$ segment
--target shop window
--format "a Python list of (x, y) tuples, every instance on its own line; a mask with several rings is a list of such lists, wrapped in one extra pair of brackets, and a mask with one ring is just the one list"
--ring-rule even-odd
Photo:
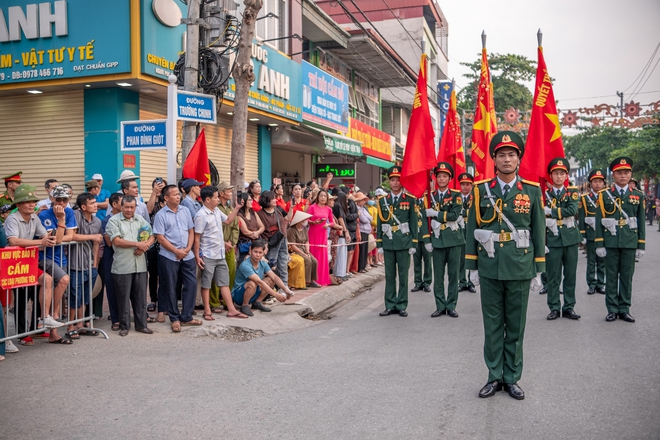
[[(270, 13), (274, 14), (278, 17), (271, 16), (257, 21), (255, 30), (256, 36), (264, 40), (285, 37), (287, 36), (287, 19), (288, 9), (285, 0), (264, 0), (262, 9), (259, 11), (258, 18), (264, 17)], [(276, 48), (281, 52), (288, 53), (288, 39), (272, 41), (266, 43)]]

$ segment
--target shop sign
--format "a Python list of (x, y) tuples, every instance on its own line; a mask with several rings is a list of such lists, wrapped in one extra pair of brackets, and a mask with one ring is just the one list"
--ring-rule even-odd
[(353, 179), (356, 177), (356, 173), (355, 164), (344, 163), (336, 164), (323, 164), (317, 163), (314, 170), (315, 172), (315, 177), (325, 177), (328, 173), (332, 173), (335, 177), (345, 179)]
[(446, 115), (449, 109), (450, 101), (451, 94), (453, 89), (453, 81), (444, 80), (439, 82), (437, 86), (438, 90), (438, 104), (440, 108), (440, 136), (441, 138), (444, 128), (446, 119)]
[(0, 287), (3, 289), (11, 289), (21, 287), (36, 285), (38, 284), (38, 247), (32, 247), (27, 248), (17, 247), (7, 247), (0, 250)]
[(176, 119), (180, 120), (216, 124), (216, 97), (212, 95), (207, 95), (198, 93), (182, 91), (177, 91), (176, 115)]
[[(274, 49), (264, 45), (260, 45), (255, 40), (251, 47), (251, 63), (254, 68), (255, 80), (249, 89), (248, 100), (248, 106), (253, 108), (298, 122), (302, 122), (302, 96), (300, 92), (301, 76), (301, 65)], [(234, 79), (230, 77), (227, 91), (223, 97), (233, 102), (236, 92), (236, 85)], [(233, 65), (235, 53), (230, 58), (229, 66)]]
[(186, 30), (186, 26), (181, 23), (181, 18), (187, 16), (187, 5), (180, 1), (164, 0), (141, 0), (140, 5), (141, 35), (141, 67), (142, 73), (165, 79), (173, 73), (174, 67), (181, 54), (185, 51), (184, 43)]
[(337, 137), (327, 136), (329, 135), (323, 135), (326, 150), (331, 152), (355, 156), (363, 156), (362, 147), (359, 142), (354, 142), (348, 139), (344, 139)]
[(344, 133), (348, 132), (349, 125), (348, 120), (348, 85), (329, 74), (307, 62), (303, 60), (302, 67), (302, 94), (303, 104), (302, 109), (303, 119)]
[(166, 140), (167, 131), (166, 120), (145, 120), (141, 121), (121, 121), (121, 150), (126, 151), (145, 150), (164, 149), (167, 147)]
[(392, 137), (388, 134), (361, 122), (353, 118), (350, 118), (350, 130), (347, 136), (362, 143), (362, 153), (367, 156), (370, 156), (389, 161), (392, 160)]
[(0, 9), (0, 86), (25, 82), (84, 77), (130, 72), (130, 0), (99, 1), (79, 0), (53, 0), (38, 3), (34, 0), (4, 0)]

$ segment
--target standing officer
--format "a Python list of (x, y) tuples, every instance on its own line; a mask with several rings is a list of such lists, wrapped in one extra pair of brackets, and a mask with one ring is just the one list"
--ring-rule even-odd
[(3, 177), (3, 178), (6, 189), (0, 196), (0, 207), (6, 205), (12, 205), (13, 203), (15, 191), (21, 183), (22, 170), (17, 172)]
[(628, 157), (623, 156), (615, 159), (610, 165), (614, 183), (611, 188), (599, 192), (599, 208), (596, 212), (596, 252), (599, 257), (605, 257), (606, 273), (606, 304), (608, 312), (606, 321), (611, 322), (619, 318), (627, 322), (636, 322), (629, 313), (632, 291), (632, 280), (636, 258), (640, 258), (644, 255), (645, 237), (644, 194), (640, 191), (629, 187), (632, 175), (633, 160)]
[(481, 284), (481, 302), (485, 333), (484, 358), (489, 371), (488, 382), (479, 392), (479, 397), (488, 398), (504, 387), (511, 397), (520, 400), (524, 399), (524, 393), (517, 383), (522, 374), (523, 362), (523, 342), (530, 285), (534, 292), (541, 288), (540, 274), (545, 271), (545, 226), (543, 204), (538, 183), (523, 180), (516, 174), (524, 149), (524, 142), (516, 132), (503, 131), (496, 134), (491, 141), (489, 149), (496, 165), (497, 177), (476, 184), (474, 190), (474, 208), (468, 219), (466, 266), (475, 285)]
[[(396, 313), (403, 317), (409, 315), (406, 311), (408, 300), (408, 279), (410, 256), (415, 254), (418, 240), (418, 220), (415, 208), (416, 197), (403, 192), (400, 180), (401, 170), (400, 166), (393, 166), (388, 170), (388, 174), (391, 191), (388, 195), (379, 197), (378, 201), (377, 244), (378, 252), (384, 254), (385, 276), (385, 292), (384, 297), (385, 309), (379, 316), (386, 316)], [(395, 285), (398, 271), (398, 293)]]
[[(463, 173), (459, 175), (460, 190), (462, 199), (462, 207), (463, 207), (461, 215), (464, 219), (462, 227), (464, 237), (467, 238), (467, 230), (465, 226), (468, 218), (470, 209), (472, 208), (473, 200), (472, 190), (474, 182), (474, 179), (472, 175), (468, 173)], [(461, 253), (459, 271), (459, 292), (467, 290), (472, 293), (476, 292), (475, 286), (473, 284), (466, 275), (465, 264), (466, 245), (464, 243), (461, 247)]]
[(432, 253), (428, 252), (424, 243), (424, 239), (428, 237), (428, 224), (425, 228), (423, 224), (426, 220), (426, 215), (420, 211), (425, 210), (424, 197), (416, 200), (415, 209), (418, 220), (418, 241), (416, 245), (416, 251), (413, 256), (414, 272), (414, 286), (410, 292), (416, 292), (423, 289), (426, 293), (431, 291), (432, 275)]
[[(459, 191), (449, 189), (448, 185), (453, 177), (454, 172), (452, 166), (446, 162), (439, 162), (434, 171), (437, 183), (437, 190), (429, 195), (431, 208), (426, 209), (426, 215), (431, 221), (431, 238), (434, 273), (434, 292), (436, 309), (430, 317), (437, 317), (446, 314), (455, 319), (460, 315), (455, 311), (458, 297), (458, 278), (462, 247), (465, 243), (465, 238), (460, 225), (463, 221), (461, 215), (463, 208), (461, 195)], [(444, 284), (445, 268), (447, 266), (448, 278), (447, 296), (445, 296)]]
[(590, 185), (590, 192), (582, 195), (579, 205), (579, 225), (581, 234), (586, 240), (587, 264), (586, 275), (586, 279), (588, 286), (588, 294), (600, 293), (605, 295), (605, 259), (596, 255), (596, 247), (595, 243), (596, 233), (596, 212), (599, 208), (599, 197), (598, 193), (605, 187), (605, 177), (601, 169), (594, 169), (589, 174), (588, 178)]
[[(569, 164), (567, 158), (558, 157), (551, 160), (547, 169), (551, 178), (552, 186), (546, 193), (546, 205), (544, 209), (546, 217), (546, 245), (549, 249), (546, 259), (547, 273), (547, 302), (550, 312), (546, 319), (551, 320), (557, 319), (560, 315), (560, 308), (562, 317), (576, 320), (582, 317), (574, 311), (576, 300), (575, 296), (576, 276), (578, 257), (578, 248), (582, 237), (576, 225), (575, 216), (578, 212), (579, 193), (576, 187), (564, 187), (569, 171)], [(562, 285), (564, 304), (562, 308), (559, 290), (559, 286), (564, 273)]]

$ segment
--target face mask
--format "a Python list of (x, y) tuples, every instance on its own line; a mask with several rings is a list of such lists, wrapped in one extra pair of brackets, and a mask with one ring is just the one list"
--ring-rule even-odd
[(304, 220), (302, 223), (303, 228), (304, 227), (307, 227), (308, 225), (308, 220)]
[(367, 203), (369, 204), (367, 205), (373, 206), (375, 205), (375, 201), (371, 200), (370, 199)]

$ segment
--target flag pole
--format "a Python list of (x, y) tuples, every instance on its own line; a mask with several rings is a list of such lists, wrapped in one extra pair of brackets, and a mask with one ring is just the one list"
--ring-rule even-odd
[(484, 49), (486, 48), (486, 44), (487, 36), (485, 32), (485, 30), (482, 30), (481, 38), (482, 42), (482, 49)]
[(540, 47), (542, 47), (542, 39), (543, 35), (540, 28), (539, 27), (537, 34), (537, 39), (539, 48)]

